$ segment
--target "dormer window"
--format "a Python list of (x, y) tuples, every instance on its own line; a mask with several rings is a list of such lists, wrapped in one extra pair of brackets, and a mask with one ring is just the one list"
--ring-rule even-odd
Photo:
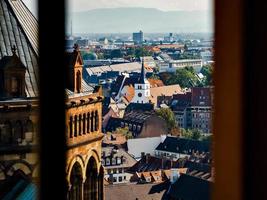
[(19, 96), (20, 92), (20, 85), (19, 81), (20, 82), (18, 78), (16, 77), (11, 77), (11, 94), (16, 97), (17, 96)]
[(117, 163), (118, 165), (121, 164), (121, 158), (118, 157), (117, 159)]
[(112, 158), (112, 165), (116, 165), (116, 159), (114, 158)]
[(110, 159), (108, 158), (106, 158), (106, 164), (107, 166), (110, 165)]

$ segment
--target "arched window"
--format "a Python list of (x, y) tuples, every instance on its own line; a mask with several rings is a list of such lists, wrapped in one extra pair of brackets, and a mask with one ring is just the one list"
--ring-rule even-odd
[(12, 139), (12, 126), (10, 121), (6, 121), (4, 124), (4, 126), (2, 130), (2, 140), (3, 144), (6, 144), (11, 143)]
[(77, 200), (82, 199), (82, 195), (83, 191), (82, 190), (83, 178), (81, 166), (76, 162), (72, 168), (70, 179), (71, 187), (69, 193), (69, 199), (72, 200)]
[(14, 131), (13, 142), (16, 143), (20, 143), (24, 137), (23, 136), (23, 128), (22, 123), (21, 121), (17, 121), (15, 124)]
[(77, 71), (76, 74), (76, 90), (79, 94), (81, 91), (81, 75), (80, 71)]
[(92, 112), (91, 115), (91, 132), (94, 132), (94, 127), (95, 129), (94, 124), (94, 112)]
[[(32, 121), (31, 120), (27, 120), (26, 124), (25, 133), (25, 138), (27, 142), (33, 142), (33, 138), (34, 136), (33, 134), (34, 130), (34, 126)], [(24, 140), (24, 135), (23, 138)]]
[(79, 118), (79, 135), (82, 135), (82, 115), (80, 113)]
[(95, 111), (95, 131), (98, 131), (99, 127), (99, 120), (98, 111)]
[(72, 138), (73, 136), (73, 118), (71, 115), (69, 122), (69, 137)]
[(33, 126), (33, 122), (31, 120), (27, 120), (26, 125), (26, 132), (33, 132), (34, 127)]
[(83, 117), (83, 134), (86, 134), (86, 114), (84, 112)]
[(74, 137), (77, 137), (77, 115), (75, 115), (74, 120)]
[(90, 113), (87, 113), (87, 133), (91, 132), (90, 131)]

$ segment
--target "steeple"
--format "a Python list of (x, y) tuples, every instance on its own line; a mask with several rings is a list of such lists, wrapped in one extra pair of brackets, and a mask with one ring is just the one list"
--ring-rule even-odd
[(144, 56), (142, 59), (142, 60), (141, 75), (140, 73), (139, 83), (145, 83), (145, 74), (144, 61)]

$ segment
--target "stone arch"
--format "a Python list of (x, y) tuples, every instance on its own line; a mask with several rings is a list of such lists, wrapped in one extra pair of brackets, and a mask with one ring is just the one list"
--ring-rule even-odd
[(33, 167), (32, 178), (38, 178), (39, 176), (40, 168), (40, 164), (36, 164), (38, 165), (35, 165), (34, 169)]
[(24, 138), (25, 138), (27, 142), (33, 142), (35, 138), (34, 131), (34, 125), (32, 121), (33, 120), (28, 119), (25, 124), (24, 131), (25, 129), (24, 134)]
[(13, 176), (14, 173), (19, 170), (23, 172), (25, 175), (30, 176), (31, 176), (32, 172), (32, 168), (31, 167), (28, 163), (21, 161), (20, 162), (16, 162), (10, 165), (7, 169), (8, 169), (6, 174), (9, 176)]
[(22, 122), (19, 120), (17, 120), (14, 126), (13, 138), (12, 138), (14, 143), (20, 143), (25, 137), (24, 138), (23, 127)]
[(99, 171), (98, 178), (98, 200), (104, 200), (104, 168), (101, 164)]
[(87, 128), (86, 126), (87, 131), (85, 132), (90, 133), (90, 122), (91, 124), (90, 119), (90, 114), (88, 111), (87, 116)]
[(94, 114), (95, 114), (95, 120), (94, 127), (95, 125), (94, 130), (97, 131), (99, 130), (99, 114), (97, 110), (96, 110)]
[(90, 123), (91, 121), (90, 128), (91, 126), (90, 131), (91, 132), (93, 133), (95, 131), (94, 128), (95, 128), (94, 125), (94, 121), (95, 121), (94, 117), (94, 113), (92, 110), (91, 115)]
[(70, 174), (70, 189), (68, 195), (68, 199), (71, 200), (82, 200), (83, 198), (83, 171), (82, 167), (79, 162), (75, 162), (71, 169)]
[(25, 127), (25, 131), (28, 132), (33, 132), (34, 130), (34, 125), (32, 121), (33, 120), (28, 119), (26, 122)]
[(82, 116), (80, 113), (78, 116), (78, 135), (82, 135)]
[(76, 114), (74, 117), (74, 137), (77, 137), (78, 135), (78, 126), (77, 128), (78, 122), (78, 118)]
[(67, 181), (70, 186), (70, 181), (71, 171), (73, 167), (76, 162), (79, 163), (82, 169), (83, 175), (83, 179), (85, 179), (85, 169), (84, 171), (85, 166), (85, 162), (84, 162), (82, 157), (80, 155), (76, 155), (70, 162), (67, 169)]
[(98, 167), (97, 165), (98, 163), (94, 156), (91, 156), (86, 166), (86, 179), (84, 183), (84, 199), (97, 200), (98, 194)]
[(69, 137), (72, 138), (73, 136), (73, 116), (70, 116), (69, 125)]
[(86, 132), (86, 115), (87, 114), (83, 113), (83, 119), (82, 117), (83, 121), (82, 123), (83, 129), (82, 127), (83, 131), (83, 134), (86, 134), (87, 130)]
[(4, 123), (4, 127), (3, 127), (1, 132), (2, 138), (2, 143), (7, 144), (12, 142), (12, 125), (10, 121), (5, 121)]
[(100, 165), (101, 160), (99, 155), (95, 149), (90, 149), (87, 155), (87, 157), (85, 161), (85, 167), (87, 167), (89, 161), (92, 156), (96, 161), (97, 165), (98, 172), (99, 171)]

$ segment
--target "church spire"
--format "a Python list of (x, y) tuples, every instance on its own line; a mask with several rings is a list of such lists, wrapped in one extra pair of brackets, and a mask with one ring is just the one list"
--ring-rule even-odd
[(140, 76), (139, 83), (145, 83), (145, 74), (144, 61), (144, 56), (142, 59), (141, 75)]

